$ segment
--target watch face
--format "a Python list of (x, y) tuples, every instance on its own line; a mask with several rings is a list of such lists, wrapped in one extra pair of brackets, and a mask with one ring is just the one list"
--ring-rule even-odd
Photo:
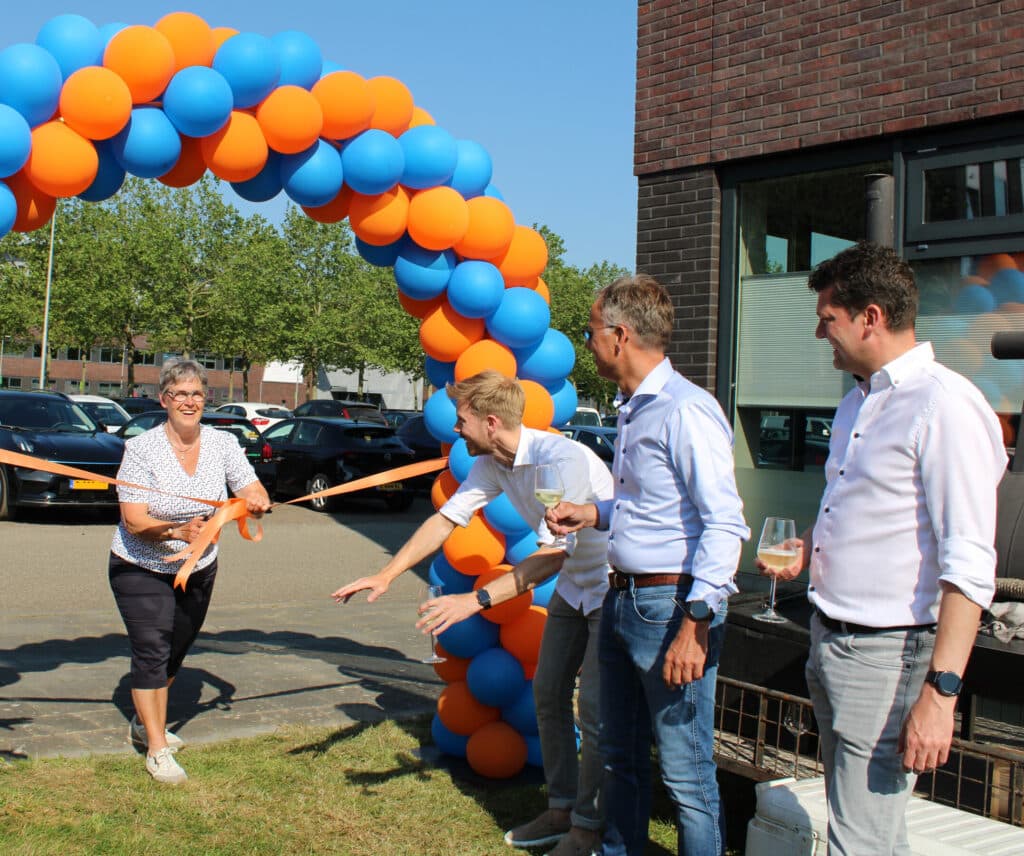
[(959, 695), (962, 683), (960, 678), (953, 672), (940, 672), (935, 679), (935, 684), (940, 693), (947, 696)]
[(712, 619), (712, 612), (707, 603), (701, 600), (686, 602), (686, 613), (693, 621), (706, 621)]

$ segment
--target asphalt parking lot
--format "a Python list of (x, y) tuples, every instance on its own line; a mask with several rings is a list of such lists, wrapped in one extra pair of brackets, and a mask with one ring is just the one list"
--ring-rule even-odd
[[(425, 713), (433, 709), (442, 684), (431, 668), (418, 662), (430, 645), (414, 628), (416, 605), (422, 600), (427, 565), (403, 576), (382, 601), (336, 606), (329, 595), (339, 584), (378, 569), (433, 509), (421, 496), (407, 512), (394, 513), (374, 503), (351, 505), (330, 516), (295, 506), (279, 508), (265, 520), (263, 542), (252, 545), (230, 530), (222, 536), (218, 579), (207, 623), (172, 690), (168, 725), (187, 741), (200, 742), (264, 733), (288, 722), (335, 726)], [(127, 640), (106, 579), (106, 564), (115, 517), (62, 510), (25, 512), (17, 521), (0, 523), (0, 758), (131, 751), (126, 735), (131, 710)]]

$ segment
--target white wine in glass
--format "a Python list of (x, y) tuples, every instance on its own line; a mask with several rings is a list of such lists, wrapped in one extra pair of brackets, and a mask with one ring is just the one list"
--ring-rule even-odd
[[(795, 532), (795, 523), (791, 519), (768, 517), (764, 524), (758, 547), (757, 558), (769, 568), (780, 569), (793, 564), (798, 554)], [(760, 621), (775, 623), (786, 622), (785, 618), (775, 610), (776, 596), (776, 578), (773, 574), (771, 580), (768, 606), (760, 612), (753, 614), (753, 618)]]
[[(559, 504), (564, 496), (565, 490), (560, 474), (556, 466), (551, 464), (542, 464), (535, 467), (535, 485), (534, 494), (536, 499), (548, 509), (553, 508)], [(562, 536), (557, 536), (551, 546), (558, 547), (566, 546), (566, 539)]]
[[(446, 662), (446, 658), (442, 657), (437, 654), (436, 645), (436, 636), (430, 631), (431, 655), (419, 661), (425, 664), (434, 664)], [(443, 590), (441, 586), (435, 585), (427, 585), (427, 600), (435, 599), (443, 595)]]

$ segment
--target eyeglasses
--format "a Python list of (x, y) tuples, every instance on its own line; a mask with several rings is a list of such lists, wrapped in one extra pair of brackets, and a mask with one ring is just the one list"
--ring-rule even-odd
[(205, 401), (206, 395), (205, 391), (196, 391), (190, 392), (179, 391), (175, 392), (165, 392), (164, 395), (168, 398), (172, 400), (177, 404), (181, 404), (190, 401), (196, 402)]
[[(583, 339), (585, 343), (589, 343), (593, 337), (595, 331), (588, 326), (583, 331)], [(620, 325), (602, 325), (597, 329), (613, 329)]]

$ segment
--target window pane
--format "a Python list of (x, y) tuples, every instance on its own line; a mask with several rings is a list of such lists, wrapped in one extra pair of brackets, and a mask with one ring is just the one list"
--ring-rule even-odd
[(1021, 158), (1007, 159), (929, 169), (924, 171), (924, 211), (923, 222), (928, 223), (975, 219), (979, 217), (1000, 217), (1024, 213), (1022, 202), (1022, 188), (1024, 177)]

